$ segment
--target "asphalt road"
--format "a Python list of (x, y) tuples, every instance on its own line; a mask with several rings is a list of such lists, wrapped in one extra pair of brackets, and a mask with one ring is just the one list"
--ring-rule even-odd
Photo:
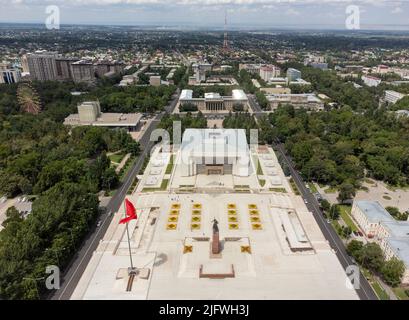
[(114, 213), (118, 211), (121, 205), (124, 200), (128, 190), (143, 165), (145, 157), (148, 156), (151, 149), (155, 142), (150, 141), (151, 132), (156, 129), (163, 116), (167, 113), (171, 113), (176, 106), (180, 92), (178, 88), (169, 105), (165, 107), (165, 111), (155, 116), (154, 120), (149, 124), (139, 142), (142, 148), (142, 151), (132, 168), (127, 173), (122, 184), (113, 196), (107, 205), (105, 212), (101, 215), (99, 219), (101, 223), (99, 227), (94, 227), (83, 242), (81, 247), (73, 258), (69, 266), (60, 281), (60, 289), (54, 291), (49, 295), (48, 299), (55, 300), (68, 300), (74, 291), (92, 256), (107, 230), (114, 216)]
[[(329, 243), (331, 247), (335, 252), (344, 270), (349, 266), (354, 264), (351, 257), (347, 253), (344, 244), (332, 226), (328, 222), (320, 208), (320, 206), (316, 198), (306, 186), (300, 175), (296, 169), (291, 159), (287, 156), (284, 146), (277, 141), (275, 145), (277, 149), (282, 155), (290, 170), (291, 175), (299, 190), (304, 200), (307, 200), (307, 207), (312, 213), (324, 236)], [(356, 290), (358, 295), (361, 300), (378, 300), (369, 283), (363, 274), (360, 272), (360, 288)], [(251, 94), (249, 97), (249, 101), (256, 118), (260, 118), (263, 114), (262, 110), (255, 99)]]

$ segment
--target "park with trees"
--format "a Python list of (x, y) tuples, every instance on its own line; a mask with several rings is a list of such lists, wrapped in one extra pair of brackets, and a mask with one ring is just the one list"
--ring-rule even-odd
[[(84, 238), (93, 227), (99, 214), (99, 205), (98, 194), (103, 190), (113, 190), (119, 185), (119, 177), (112, 166), (107, 153), (119, 152), (130, 153), (134, 156), (139, 155), (139, 144), (133, 140), (126, 130), (115, 130), (99, 127), (78, 127), (71, 130), (61, 123), (67, 115), (76, 111), (77, 103), (100, 93), (104, 100), (103, 111), (112, 111), (117, 106), (109, 103), (115, 93), (124, 92), (129, 97), (139, 96), (140, 101), (159, 92), (159, 99), (145, 104), (156, 110), (164, 105), (163, 101), (174, 92), (169, 88), (153, 92), (140, 89), (123, 90), (119, 88), (112, 89), (112, 83), (103, 80), (94, 87), (82, 84), (46, 81), (32, 83), (41, 98), (42, 112), (37, 115), (24, 113), (16, 101), (17, 85), (0, 85), (0, 194), (11, 198), (21, 195), (28, 195), (33, 201), (31, 214), (24, 217), (13, 207), (8, 209), (0, 236), (0, 297), (4, 299), (37, 299), (45, 294), (44, 281), (34, 280), (46, 277), (46, 266), (55, 265), (64, 270)], [(137, 102), (131, 102), (132, 112), (141, 110)], [(71, 95), (72, 91), (89, 92), (81, 96)]]

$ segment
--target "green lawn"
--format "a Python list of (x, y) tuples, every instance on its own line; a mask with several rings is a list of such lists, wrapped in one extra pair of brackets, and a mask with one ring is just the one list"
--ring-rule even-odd
[(373, 289), (374, 289), (376, 294), (379, 298), (381, 300), (390, 300), (390, 298), (389, 296), (377, 281), (374, 281), (372, 284)]
[(119, 164), (122, 160), (124, 158), (125, 154), (119, 153), (117, 154), (113, 154), (109, 156), (109, 158), (111, 161), (112, 162), (118, 163)]
[(166, 169), (165, 174), (171, 174), (173, 169), (175, 157), (175, 155), (172, 155), (170, 158), (170, 160), (168, 164)]
[(119, 178), (122, 183), (123, 181), (123, 180), (128, 172), (132, 167), (136, 159), (137, 158), (135, 158), (131, 156), (127, 161), (125, 165), (121, 170), (119, 174)]
[(366, 183), (374, 185), (375, 183), (376, 182), (369, 178), (364, 178), (364, 180)]
[(409, 296), (405, 293), (405, 289), (404, 289), (400, 287), (396, 287), (398, 288), (393, 288), (393, 290), (395, 294), (398, 298), (398, 299), (403, 300), (409, 300)]
[(325, 193), (328, 194), (336, 193), (338, 191), (337, 187), (333, 187), (331, 186), (324, 190)]
[(352, 231), (358, 231), (358, 229), (357, 227), (350, 216), (351, 208), (351, 206), (341, 205), (339, 205), (341, 218), (342, 218), (345, 223), (350, 227)]
[(266, 183), (266, 180), (262, 179), (260, 179), (259, 182), (261, 187), (264, 187)]
[(255, 165), (256, 163), (257, 168), (256, 169), (257, 171), (257, 175), (264, 175), (263, 170), (262, 170), (259, 158), (257, 156), (253, 156), (253, 161)]
[(160, 187), (158, 188), (145, 188), (141, 191), (143, 192), (147, 192), (162, 191), (166, 190), (168, 186), (169, 180), (170, 179), (163, 179)]
[(341, 232), (341, 226), (337, 220), (331, 220), (331, 224), (336, 231), (339, 236), (342, 237)]
[(318, 193), (318, 191), (314, 183), (310, 182), (309, 184), (308, 182), (308, 185), (310, 189), (310, 191), (314, 193)]
[(270, 188), (269, 190), (273, 192), (276, 192), (287, 193), (286, 189), (284, 188)]
[(290, 178), (290, 183), (291, 187), (296, 195), (300, 195), (300, 193), (297, 186), (296, 185), (293, 179), (294, 178)]
[(132, 184), (129, 188), (127, 192), (128, 195), (132, 194), (132, 193), (136, 186), (139, 180), (138, 181), (137, 177), (135, 177)]

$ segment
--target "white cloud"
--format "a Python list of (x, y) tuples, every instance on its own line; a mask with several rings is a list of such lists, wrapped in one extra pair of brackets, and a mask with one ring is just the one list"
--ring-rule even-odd
[(292, 8), (290, 8), (286, 10), (285, 13), (286, 15), (291, 16), (299, 16), (300, 14), (300, 12)]
[(399, 14), (403, 12), (403, 11), (400, 7), (396, 7), (390, 12), (393, 14)]

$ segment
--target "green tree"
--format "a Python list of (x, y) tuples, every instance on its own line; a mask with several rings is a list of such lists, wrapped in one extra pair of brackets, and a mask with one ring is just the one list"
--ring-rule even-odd
[(339, 206), (334, 204), (334, 205), (331, 206), (330, 213), (330, 218), (333, 220), (338, 220), (340, 216), (340, 210)]
[(328, 200), (324, 199), (322, 199), (320, 203), (322, 208), (324, 212), (328, 212), (330, 210), (331, 206), (331, 205)]
[(398, 286), (401, 282), (405, 270), (405, 266), (403, 262), (395, 257), (393, 257), (393, 258), (385, 262), (381, 269), (382, 276), (385, 282), (393, 287), (394, 287)]
[(360, 254), (361, 250), (362, 250), (364, 245), (363, 242), (356, 240), (351, 240), (348, 244), (346, 248), (346, 250), (348, 254), (356, 259)]
[(345, 201), (353, 199), (354, 198), (356, 193), (355, 188), (352, 184), (348, 183), (343, 183), (339, 188), (339, 193), (337, 198), (340, 203), (344, 203)]
[(384, 256), (382, 250), (378, 244), (376, 243), (367, 243), (362, 249), (357, 257), (358, 259), (357, 261), (364, 267), (369, 269), (375, 272), (379, 272), (381, 268), (384, 263)]

